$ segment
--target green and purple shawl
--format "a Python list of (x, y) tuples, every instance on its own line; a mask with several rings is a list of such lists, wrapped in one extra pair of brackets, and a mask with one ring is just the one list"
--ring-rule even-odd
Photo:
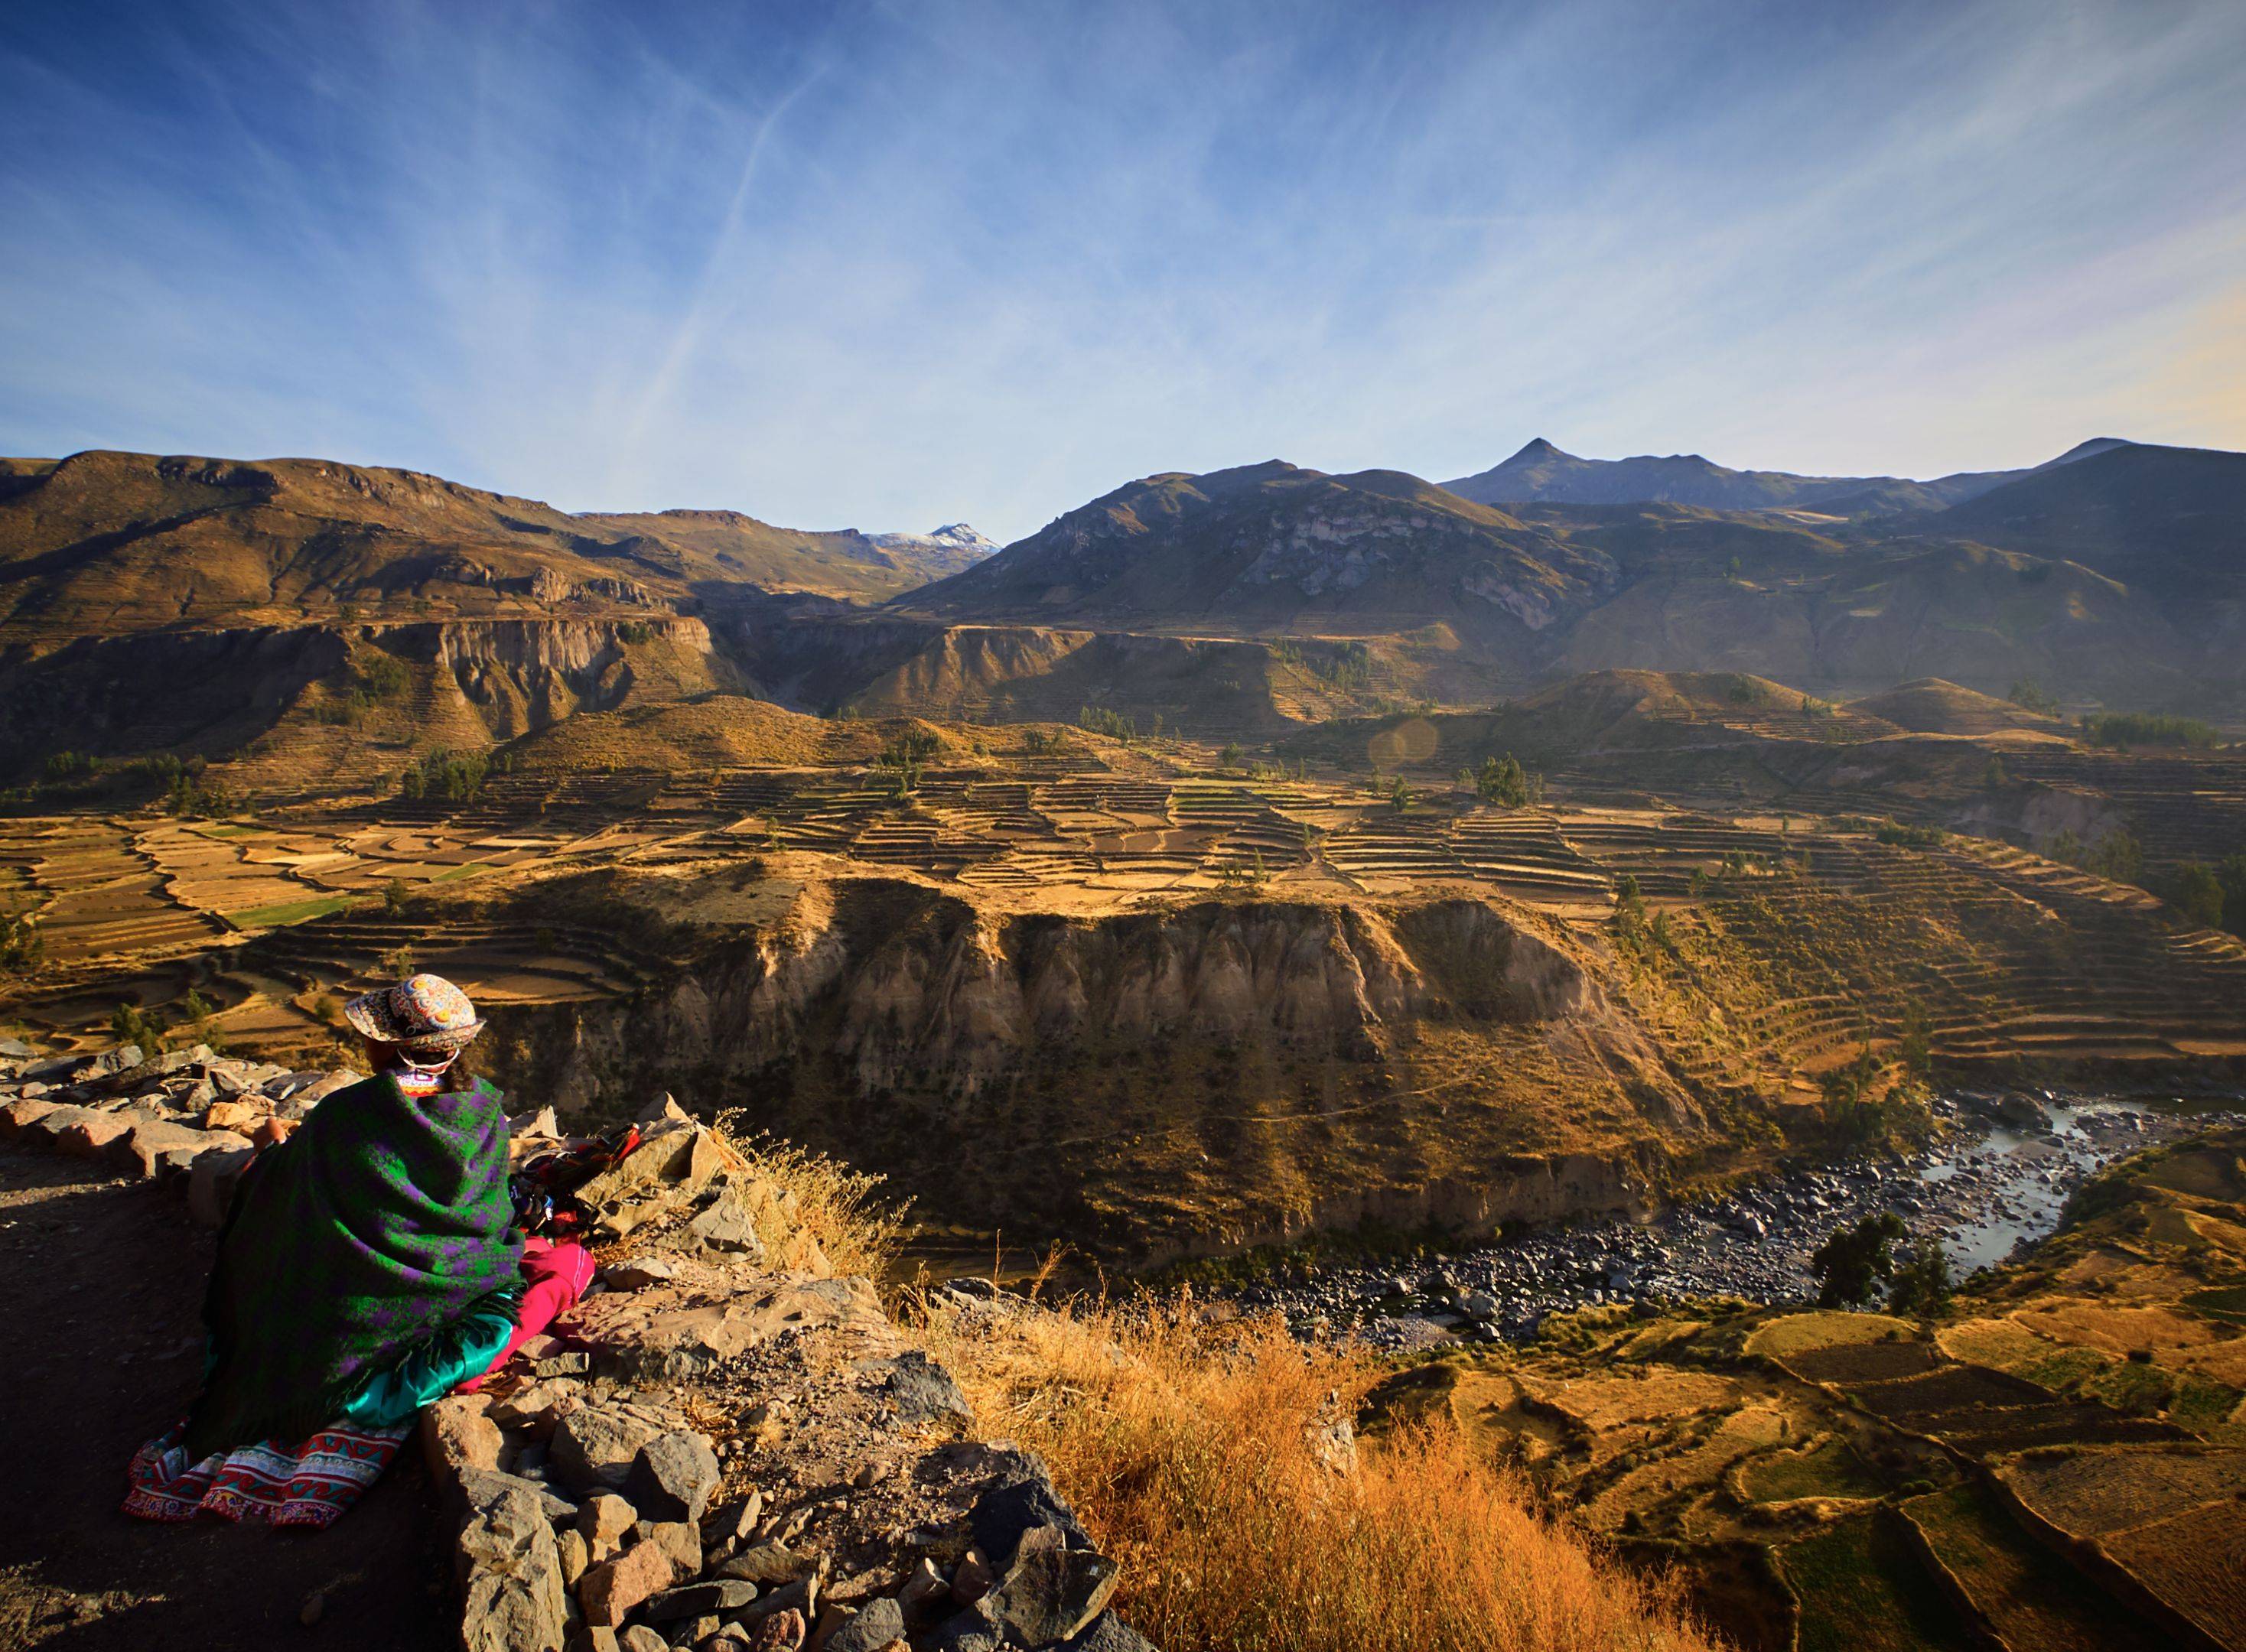
[(501, 1307), (511, 1315), (520, 1297), (521, 1236), (510, 1231), (507, 1132), (500, 1092), (479, 1080), (467, 1090), (413, 1098), (383, 1075), (326, 1097), (288, 1140), (265, 1151), (245, 1177), (224, 1227), (203, 1312), (211, 1343), (207, 1383), (188, 1420), (186, 1445), (194, 1459), (269, 1437), (296, 1442), (328, 1424), (367, 1380), (446, 1333), (473, 1309)]

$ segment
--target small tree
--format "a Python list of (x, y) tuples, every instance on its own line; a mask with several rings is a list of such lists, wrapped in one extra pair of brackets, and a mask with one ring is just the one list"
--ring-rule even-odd
[(1412, 805), (1413, 796), (1410, 787), (1400, 775), (1392, 778), (1388, 792), (1388, 805), (1392, 811), (1399, 813), (1409, 810)]
[(1992, 754), (1988, 759), (1984, 770), (1983, 781), (1984, 788), (1991, 791), (2000, 790), (2008, 784), (2008, 775), (1999, 756)]
[(1243, 750), (1235, 742), (1227, 742), (1219, 754), (1219, 767), (1228, 770), (1239, 768), (1244, 760)]
[(1535, 795), (1541, 795), (1541, 781), (1533, 778), (1509, 752), (1500, 758), (1486, 758), (1475, 776), (1475, 788), (1483, 799), (1510, 809), (1526, 806)]
[(902, 731), (876, 758), (876, 765), (892, 775), (899, 799), (909, 797), (917, 787), (927, 760), (936, 753), (940, 743), (931, 731), (917, 728)]
[(1920, 1241), (1894, 1273), (1886, 1302), (1890, 1312), (1930, 1319), (1947, 1307), (1954, 1288), (1948, 1258), (1937, 1240), (1929, 1237)]
[(1809, 1269), (1820, 1286), (1819, 1304), (1825, 1308), (1860, 1308), (1871, 1302), (1881, 1282), (1889, 1280), (1895, 1271), (1892, 1246), (1907, 1236), (1908, 1230), (1902, 1219), (1892, 1212), (1881, 1212), (1865, 1217), (1851, 1227), (1836, 1229), (1812, 1254)]
[(409, 902), (409, 891), (402, 879), (392, 878), (383, 888), (383, 900), (385, 914), (393, 919), (402, 918), (405, 914)]
[(1914, 1078), (1923, 1079), (1930, 1076), (1931, 1070), (1931, 1021), (1923, 1003), (1914, 998), (1906, 1003), (1903, 1012), (1899, 1057), (1907, 1073)]
[(2226, 904), (2222, 882), (2215, 871), (2201, 862), (2195, 860), (2184, 863), (2176, 873), (2173, 903), (2191, 921), (2203, 927), (2216, 927), (2222, 923)]

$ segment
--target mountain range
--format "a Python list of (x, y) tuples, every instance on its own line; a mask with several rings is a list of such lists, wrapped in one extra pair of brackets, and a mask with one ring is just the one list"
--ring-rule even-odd
[(1602, 460), (1578, 458), (1539, 438), (1491, 469), (1442, 484), (1446, 490), (1476, 502), (1494, 505), (1529, 503), (1611, 504), (1652, 501), (1729, 511), (1793, 509), (1851, 516), (1945, 508), (2042, 470), (2129, 445), (2112, 437), (2085, 441), (2042, 466), (2020, 470), (1956, 473), (1924, 481), (1889, 476), (1821, 477), (1780, 472), (1731, 470), (1695, 454)]
[[(1831, 700), (1936, 676), (1993, 696), (2034, 676), (2072, 704), (2246, 717), (2246, 455), (2098, 439), (2031, 470), (1917, 482), (1727, 471), (1697, 459), (1581, 461), (1542, 444), (1449, 488), (1393, 470), (1331, 474), (1282, 462), (1140, 478), (1000, 550), (963, 523), (923, 534), (786, 529), (732, 510), (582, 514), (418, 473), (308, 459), (248, 461), (108, 452), (0, 462), (0, 778), (32, 770), (53, 752), (276, 751), (320, 735), (337, 775), (419, 742), (472, 745), (513, 738), (577, 712), (745, 693), (798, 710), (1066, 718), (1092, 703), (1244, 734), (1403, 700), (1475, 706), (1589, 670), (1749, 672)], [(414, 686), (378, 739), (343, 724), (392, 670), (374, 655), (404, 663)], [(1494, 504), (1467, 493), (1534, 494)]]

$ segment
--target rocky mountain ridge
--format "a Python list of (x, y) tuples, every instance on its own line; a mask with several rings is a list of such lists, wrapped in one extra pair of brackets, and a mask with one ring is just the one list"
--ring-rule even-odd
[(1657, 502), (1721, 510), (1803, 509), (1863, 516), (1945, 508), (2032, 473), (2129, 444), (2108, 437), (2087, 440), (2039, 467), (1981, 472), (1957, 472), (1923, 481), (1890, 476), (1833, 477), (1726, 468), (1696, 454), (1603, 460), (1580, 458), (1539, 437), (1491, 469), (1441, 484), (1450, 492), (1483, 504), (1614, 504)]

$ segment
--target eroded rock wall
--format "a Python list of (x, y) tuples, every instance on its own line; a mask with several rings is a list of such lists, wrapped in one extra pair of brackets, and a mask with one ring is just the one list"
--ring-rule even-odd
[(1176, 1230), (1169, 1243), (1232, 1242), (1359, 1221), (1480, 1226), (1625, 1204), (1644, 1192), (1644, 1140), (1697, 1132), (1702, 1121), (1643, 1029), (1610, 999), (1582, 945), (1526, 911), (1463, 897), (1384, 907), (1212, 900), (1170, 910), (1095, 918), (983, 915), (965, 901), (906, 883), (847, 882), (798, 909), (790, 928), (723, 946), (636, 1000), (496, 1011), (495, 1076), (539, 1100), (594, 1115), (626, 1110), (663, 1087), (889, 1172), (939, 1217), (997, 1220), (1024, 1200), (1000, 1180), (1034, 1166), (1027, 1203), (1056, 1232)]

